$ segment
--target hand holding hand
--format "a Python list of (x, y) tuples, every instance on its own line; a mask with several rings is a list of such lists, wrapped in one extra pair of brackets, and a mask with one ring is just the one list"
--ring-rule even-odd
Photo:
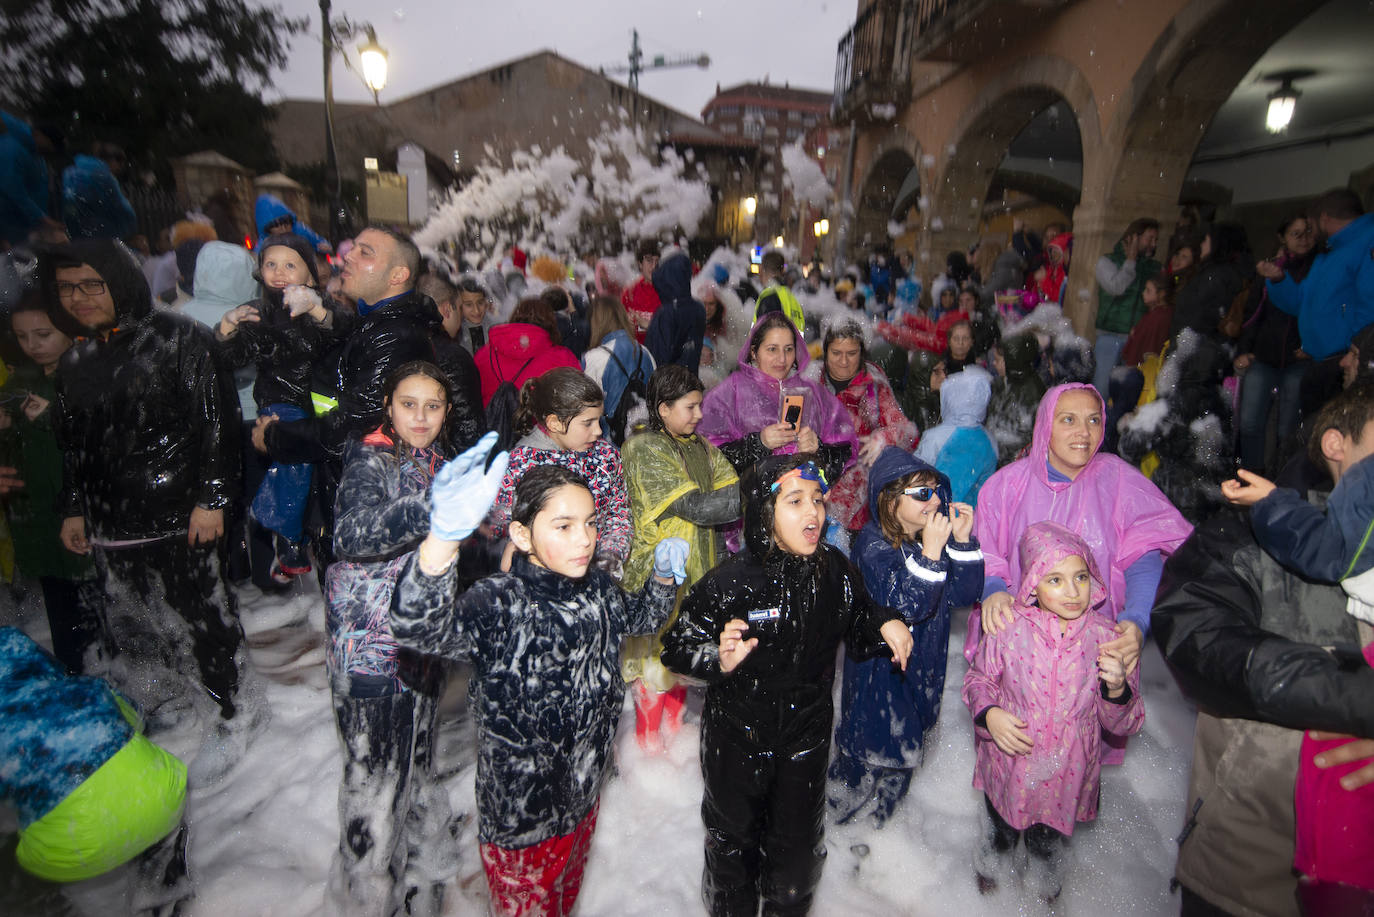
[(758, 638), (743, 639), (743, 634), (749, 630), (747, 623), (740, 619), (731, 619), (725, 626), (720, 638), (719, 647), (719, 662), (722, 673), (727, 674), (733, 671), (749, 654), (758, 644)]
[(207, 509), (197, 506), (191, 512), (188, 529), (188, 543), (193, 546), (212, 543), (224, 533), (224, 514), (222, 509)]
[(271, 415), (261, 416), (255, 421), (255, 425), (251, 435), (251, 440), (255, 450), (263, 454), (267, 454), (268, 448), (266, 441), (266, 431), (268, 426), (281, 420), (278, 415), (272, 414)]
[(1135, 670), (1144, 642), (1143, 632), (1137, 624), (1125, 620), (1116, 622), (1114, 629), (1119, 636), (1113, 640), (1100, 645), (1101, 652), (1111, 654), (1121, 661), (1127, 675)]
[(956, 542), (966, 543), (971, 539), (974, 520), (974, 510), (971, 505), (959, 502), (953, 502), (949, 507), (951, 514), (952, 536)]
[(775, 450), (797, 440), (799, 432), (791, 425), (781, 422), (765, 426), (759, 433), (762, 444), (770, 450)]
[(1033, 741), (1027, 731), (1029, 724), (1000, 707), (992, 707), (987, 712), (985, 717), (987, 728), (999, 749), (1007, 755), (1029, 755), (1033, 748)]
[(432, 503), (430, 536), (444, 541), (459, 542), (472, 533), (486, 516), (497, 495), (509, 461), (509, 455), (506, 451), (497, 455), (488, 469), (484, 469), (485, 461), (497, 442), (497, 432), (489, 432), (463, 454), (445, 464), (436, 475), (431, 486)]
[(685, 581), (686, 575), (685, 565), (690, 551), (690, 546), (686, 540), (676, 537), (668, 537), (658, 542), (654, 549), (653, 574), (661, 579), (671, 579), (679, 585)]
[(1232, 505), (1251, 507), (1272, 493), (1277, 488), (1274, 483), (1245, 469), (1237, 469), (1237, 479), (1225, 480), (1221, 485), (1222, 494)]
[(934, 561), (939, 560), (948, 541), (952, 530), (951, 520), (943, 514), (933, 511), (927, 518), (921, 533), (922, 547), (922, 554), (928, 559)]
[(1108, 687), (1108, 697), (1116, 698), (1120, 696), (1124, 690), (1126, 675), (1125, 666), (1117, 656), (1104, 651), (1099, 654), (1097, 663), (1100, 680)]
[(84, 518), (79, 516), (64, 518), (61, 527), (59, 537), (64, 547), (73, 554), (89, 554), (92, 549), (89, 541), (86, 536)]
[(802, 426), (797, 432), (796, 440), (798, 447), (798, 451), (808, 453), (817, 451), (819, 447), (819, 439), (817, 434), (808, 426)]
[(994, 634), (999, 632), (1011, 623), (1012, 615), (1013, 597), (1007, 591), (1000, 591), (989, 596), (981, 602), (981, 626), (984, 633)]
[(892, 661), (898, 664), (902, 670), (906, 670), (909, 657), (914, 646), (914, 641), (909, 627), (902, 620), (890, 620), (880, 627), (880, 632), (884, 640), (893, 653)]

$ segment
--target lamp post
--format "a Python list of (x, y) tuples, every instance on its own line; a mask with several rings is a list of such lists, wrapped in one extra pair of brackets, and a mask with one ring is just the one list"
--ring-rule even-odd
[(385, 85), (387, 76), (387, 54), (377, 43), (374, 29), (369, 25), (358, 26), (343, 18), (339, 23), (331, 22), (331, 0), (319, 0), (321, 19), (323, 55), (323, 80), (325, 111), (326, 179), (329, 197), (329, 232), (331, 244), (337, 244), (343, 235), (344, 212), (342, 198), (341, 175), (338, 165), (334, 133), (332, 63), (338, 44), (337, 36), (352, 37), (360, 28), (366, 31), (368, 42), (359, 48), (364, 80), (379, 105), (378, 94)]

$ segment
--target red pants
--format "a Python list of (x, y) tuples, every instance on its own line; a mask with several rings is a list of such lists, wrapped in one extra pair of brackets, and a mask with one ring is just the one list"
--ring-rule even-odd
[(525, 848), (512, 849), (481, 843), (480, 851), (490, 892), (492, 914), (501, 917), (566, 917), (571, 913), (580, 889), (585, 863), (599, 808), (598, 802), (569, 835), (554, 837)]

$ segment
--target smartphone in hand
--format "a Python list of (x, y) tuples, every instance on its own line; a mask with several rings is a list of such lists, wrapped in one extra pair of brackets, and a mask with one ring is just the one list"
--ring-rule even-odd
[(782, 399), (782, 405), (780, 418), (783, 423), (787, 424), (793, 429), (797, 429), (800, 424), (806, 396), (802, 393), (784, 393)]

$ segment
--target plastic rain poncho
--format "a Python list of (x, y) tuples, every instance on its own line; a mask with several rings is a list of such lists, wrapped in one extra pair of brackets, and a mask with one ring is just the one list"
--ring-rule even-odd
[[(736, 472), (722, 453), (698, 435), (682, 438), (653, 430), (628, 438), (622, 454), (631, 509), (634, 535), (621, 586), (631, 592), (640, 589), (652, 572), (654, 546), (667, 537), (683, 538), (690, 547), (681, 595), (715, 565), (722, 552), (721, 539), (713, 527), (698, 525), (668, 512), (675, 501), (690, 493), (716, 491), (738, 481)], [(669, 691), (677, 682), (677, 677), (664, 668), (659, 658), (662, 650), (661, 633), (627, 638), (622, 651), (622, 672), (627, 683), (641, 677), (657, 692)], [(676, 617), (672, 614), (664, 627), (670, 627)]]
[[(1029, 525), (1050, 519), (1072, 528), (1091, 548), (1096, 565), (1104, 572), (1107, 598), (1101, 613), (1116, 621), (1125, 605), (1125, 571), (1147, 552), (1158, 551), (1167, 556), (1185, 540), (1193, 529), (1158, 489), (1134, 467), (1115, 456), (1098, 452), (1072, 482), (1050, 482), (1048, 466), (1050, 430), (1058, 400), (1069, 391), (1097, 392), (1089, 384), (1071, 383), (1050, 388), (1040, 404), (1029, 454), (994, 473), (981, 490), (975, 529), (985, 555), (985, 575), (1014, 585), (1021, 581), (1022, 570), (1016, 551), (1017, 540)], [(966, 655), (971, 655), (980, 631), (978, 615), (971, 615)]]
[[(1139, 668), (1128, 675), (1126, 693), (1113, 702), (1103, 695), (1096, 670), (1100, 645), (1116, 638), (1111, 620), (1099, 613), (1106, 598), (1102, 577), (1084, 541), (1060, 524), (1040, 522), (1020, 540), (1018, 555), (1024, 573), (1018, 581), (1012, 622), (999, 633), (985, 638), (964, 679), (963, 700), (975, 719), (996, 705), (1025, 721), (1034, 746), (1028, 755), (1009, 755), (999, 749), (985, 726), (975, 726), (977, 762), (972, 786), (986, 794), (999, 814), (1018, 831), (1042, 823), (1064, 834), (1071, 834), (1076, 822), (1094, 820), (1098, 807), (1103, 729), (1118, 737), (1138, 733), (1146, 714), (1139, 692)], [(1083, 556), (1092, 578), (1091, 609), (1062, 628), (1060, 617), (1033, 604), (1036, 585), (1058, 562), (1075, 555)]]
[[(707, 394), (702, 405), (703, 419), (696, 432), (725, 452), (737, 469), (741, 468), (740, 454), (748, 451), (747, 465), (769, 454), (760, 444), (748, 450), (723, 448), (749, 438), (756, 441), (762, 428), (780, 421), (783, 393), (799, 393), (805, 396), (800, 425), (812, 428), (821, 443), (821, 462), (832, 481), (853, 462), (859, 451), (852, 418), (836, 397), (820, 384), (804, 378), (801, 374), (812, 360), (800, 332), (795, 332), (797, 370), (780, 382), (750, 363), (752, 343), (760, 323), (767, 320), (766, 314), (752, 327), (748, 341), (738, 355), (738, 370)], [(798, 449), (794, 442), (772, 451), (776, 455), (794, 454)], [(842, 449), (848, 450), (842, 458), (838, 454)]]

